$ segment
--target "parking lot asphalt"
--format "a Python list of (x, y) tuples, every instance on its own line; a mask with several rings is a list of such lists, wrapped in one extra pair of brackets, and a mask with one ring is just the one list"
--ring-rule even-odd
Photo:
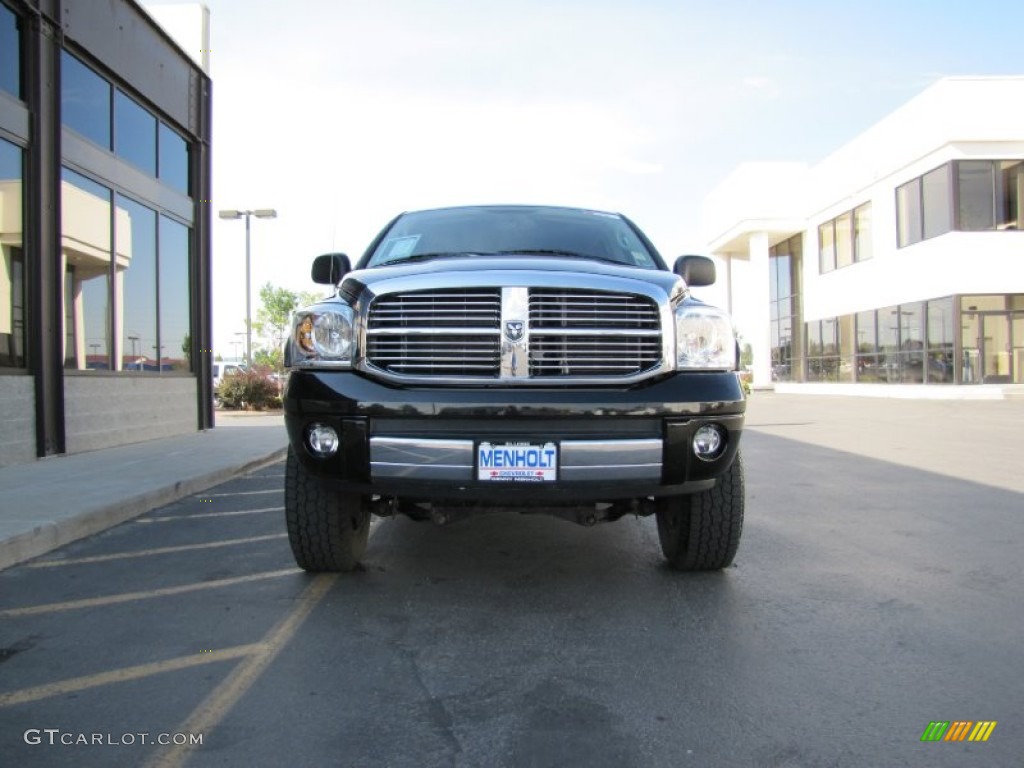
[(951, 477), (1024, 493), (1021, 451), (1024, 446), (1024, 399), (972, 401), (960, 400), (922, 400), (786, 394), (759, 392), (749, 399), (746, 427), (762, 433)]
[[(216, 429), (67, 456), (48, 458), (29, 464), (0, 467), (0, 570), (22, 562), (214, 485), (246, 471), (283, 457), (287, 448), (282, 414), (218, 412)], [(758, 392), (749, 401), (746, 427), (768, 434), (1024, 493), (1024, 472), (1020, 471), (1020, 452), (1005, 449), (1019, 436), (1024, 419), (1024, 400), (988, 401), (945, 401), (798, 395)]]
[(22, 562), (224, 481), (240, 473), (284, 457), (287, 441), (281, 414), (218, 412), (215, 429), (77, 454), (47, 458), (32, 463), (0, 467), (0, 570)]
[[(375, 524), (365, 565), (354, 574), (313, 576), (294, 568), (281, 520), (283, 466), (271, 464), (0, 573), (0, 765), (121, 765), (556, 766), (700, 766), (796, 768), (1019, 766), (1024, 744), (1021, 654), (1024, 610), (1019, 542), (1024, 533), (1020, 484), (997, 458), (1024, 450), (1018, 403), (910, 404), (755, 393), (743, 446), (748, 481), (746, 530), (735, 565), (721, 573), (679, 574), (662, 565), (652, 519), (630, 519), (586, 529), (541, 516), (492, 515), (444, 527), (398, 519)], [(988, 743), (926, 743), (921, 738), (932, 722), (996, 722)], [(986, 445), (993, 462), (973, 464), (963, 455)]]

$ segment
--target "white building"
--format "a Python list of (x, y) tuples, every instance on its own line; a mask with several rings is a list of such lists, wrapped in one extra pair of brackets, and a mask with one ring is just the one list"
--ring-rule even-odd
[(704, 222), (707, 250), (725, 262), (733, 310), (748, 296), (754, 308), (745, 339), (754, 347), (754, 387), (789, 382), (826, 383), (816, 388), (836, 392), (902, 392), (915, 395), (972, 394), (963, 388), (997, 395), (1024, 382), (1024, 79), (1019, 77), (960, 77), (943, 79), (818, 164), (747, 164), (736, 169), (705, 201)]

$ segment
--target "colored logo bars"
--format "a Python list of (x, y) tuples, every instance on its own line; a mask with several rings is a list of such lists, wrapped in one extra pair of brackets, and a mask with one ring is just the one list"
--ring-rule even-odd
[(960, 742), (966, 741), (975, 742), (984, 742), (988, 740), (997, 725), (997, 721), (932, 721), (927, 726), (920, 740), (924, 742), (949, 741)]

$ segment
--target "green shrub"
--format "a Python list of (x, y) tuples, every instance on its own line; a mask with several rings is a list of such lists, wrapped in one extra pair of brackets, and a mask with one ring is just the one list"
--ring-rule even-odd
[(233, 410), (263, 410), (281, 407), (281, 400), (277, 384), (261, 370), (249, 370), (225, 375), (217, 389), (216, 394), (222, 408)]
[(748, 371), (743, 371), (737, 373), (743, 392), (748, 397), (752, 391), (752, 382), (753, 374)]

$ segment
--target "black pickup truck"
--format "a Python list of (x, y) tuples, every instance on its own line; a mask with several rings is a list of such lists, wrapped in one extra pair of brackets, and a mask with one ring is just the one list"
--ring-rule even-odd
[(742, 532), (745, 485), (739, 448), (746, 402), (736, 374), (736, 342), (729, 315), (691, 297), (689, 289), (715, 280), (714, 262), (702, 256), (681, 256), (670, 269), (640, 229), (619, 213), (537, 206), (477, 206), (404, 213), (387, 224), (353, 269), (344, 254), (327, 254), (314, 260), (313, 281), (335, 287), (332, 297), (295, 313), (285, 353), (289, 374), (283, 398), (290, 445), (286, 464), (285, 509), (290, 544), (299, 567), (312, 571), (351, 571), (365, 554), (371, 515), (404, 515), (441, 524), (499, 509), (552, 514), (586, 526), (630, 515), (655, 515), (663, 554), (679, 570), (721, 569), (732, 563)]

